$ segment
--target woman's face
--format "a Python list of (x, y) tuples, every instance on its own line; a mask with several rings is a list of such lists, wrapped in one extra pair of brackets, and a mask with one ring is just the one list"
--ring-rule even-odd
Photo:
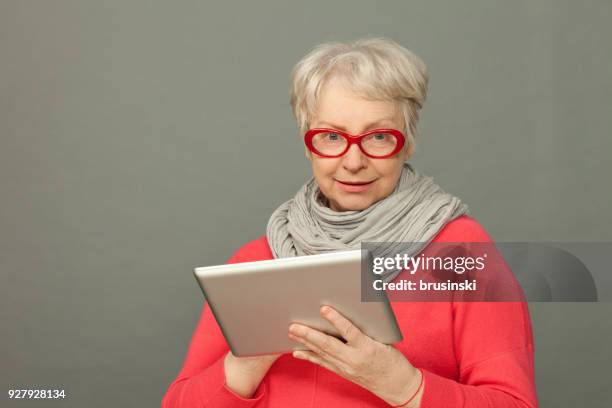
[[(392, 193), (398, 181), (404, 162), (412, 153), (412, 147), (404, 148), (396, 156), (377, 160), (364, 155), (357, 144), (353, 144), (344, 156), (336, 158), (324, 158), (312, 153), (306, 148), (306, 156), (312, 163), (313, 175), (320, 189), (329, 201), (331, 209), (336, 211), (363, 210)], [(319, 97), (317, 109), (311, 121), (310, 128), (331, 128), (345, 131), (354, 135), (360, 134), (366, 131), (379, 128), (391, 128), (403, 130), (403, 122), (401, 112), (393, 102), (368, 100), (354, 93), (340, 80), (331, 78), (323, 87)], [(364, 185), (352, 185), (348, 183), (369, 183)]]

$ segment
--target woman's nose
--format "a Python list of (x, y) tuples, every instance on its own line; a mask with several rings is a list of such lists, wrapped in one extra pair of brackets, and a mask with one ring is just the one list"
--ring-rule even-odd
[(357, 144), (352, 144), (343, 157), (343, 166), (348, 170), (355, 171), (360, 169), (364, 167), (367, 159), (367, 156), (364, 155)]

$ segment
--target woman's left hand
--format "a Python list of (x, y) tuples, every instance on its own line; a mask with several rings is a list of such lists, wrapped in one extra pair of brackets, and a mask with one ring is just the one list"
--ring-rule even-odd
[(390, 404), (397, 405), (407, 400), (418, 388), (421, 373), (406, 358), (400, 351), (393, 347), (379, 342), (366, 335), (349, 320), (330, 306), (323, 306), (320, 310), (321, 315), (330, 322), (347, 342), (343, 342), (337, 338), (310, 327), (295, 323), (291, 324), (289, 328), (289, 338), (305, 346), (310, 350), (297, 350), (292, 353), (294, 357), (311, 361), (365, 388)]

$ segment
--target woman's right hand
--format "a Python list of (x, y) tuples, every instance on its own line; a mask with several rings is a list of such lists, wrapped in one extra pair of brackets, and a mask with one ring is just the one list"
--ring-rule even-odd
[(229, 350), (224, 359), (225, 376), (227, 386), (237, 394), (245, 398), (251, 398), (255, 391), (270, 368), (274, 363), (283, 353), (270, 354), (248, 357), (235, 357)]

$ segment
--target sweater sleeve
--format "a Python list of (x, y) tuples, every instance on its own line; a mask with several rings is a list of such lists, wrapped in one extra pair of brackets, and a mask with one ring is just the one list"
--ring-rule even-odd
[(510, 407), (533, 408), (537, 407), (537, 398), (535, 388), (533, 354), (534, 350), (527, 308), (524, 303), (516, 302), (495, 303), (467, 302), (457, 306), (455, 325), (455, 350), (459, 364), (460, 377), (458, 382), (423, 369), (425, 386), (420, 408), (443, 407), (482, 407), (501, 408)]
[[(527, 302), (521, 301), (512, 302), (453, 302), (453, 324), (454, 350), (459, 368), (459, 382), (423, 369), (424, 387), (420, 408), (447, 407), (482, 408), (480, 407), (502, 408), (511, 407), (534, 408), (538, 405), (534, 374), (534, 346), (532, 329)], [(491, 238), (483, 228), (473, 220), (466, 219), (457, 235), (471, 242), (492, 242)]]
[[(168, 388), (161, 404), (161, 408), (202, 408), (231, 407), (242, 408), (265, 407), (267, 399), (267, 383), (265, 377), (251, 398), (243, 398), (228, 387), (225, 381), (224, 359), (229, 347), (210, 309), (205, 302), (203, 306), (200, 319), (191, 340), (183, 366), (178, 375)], [(227, 263), (235, 263), (239, 261), (236, 253)]]

